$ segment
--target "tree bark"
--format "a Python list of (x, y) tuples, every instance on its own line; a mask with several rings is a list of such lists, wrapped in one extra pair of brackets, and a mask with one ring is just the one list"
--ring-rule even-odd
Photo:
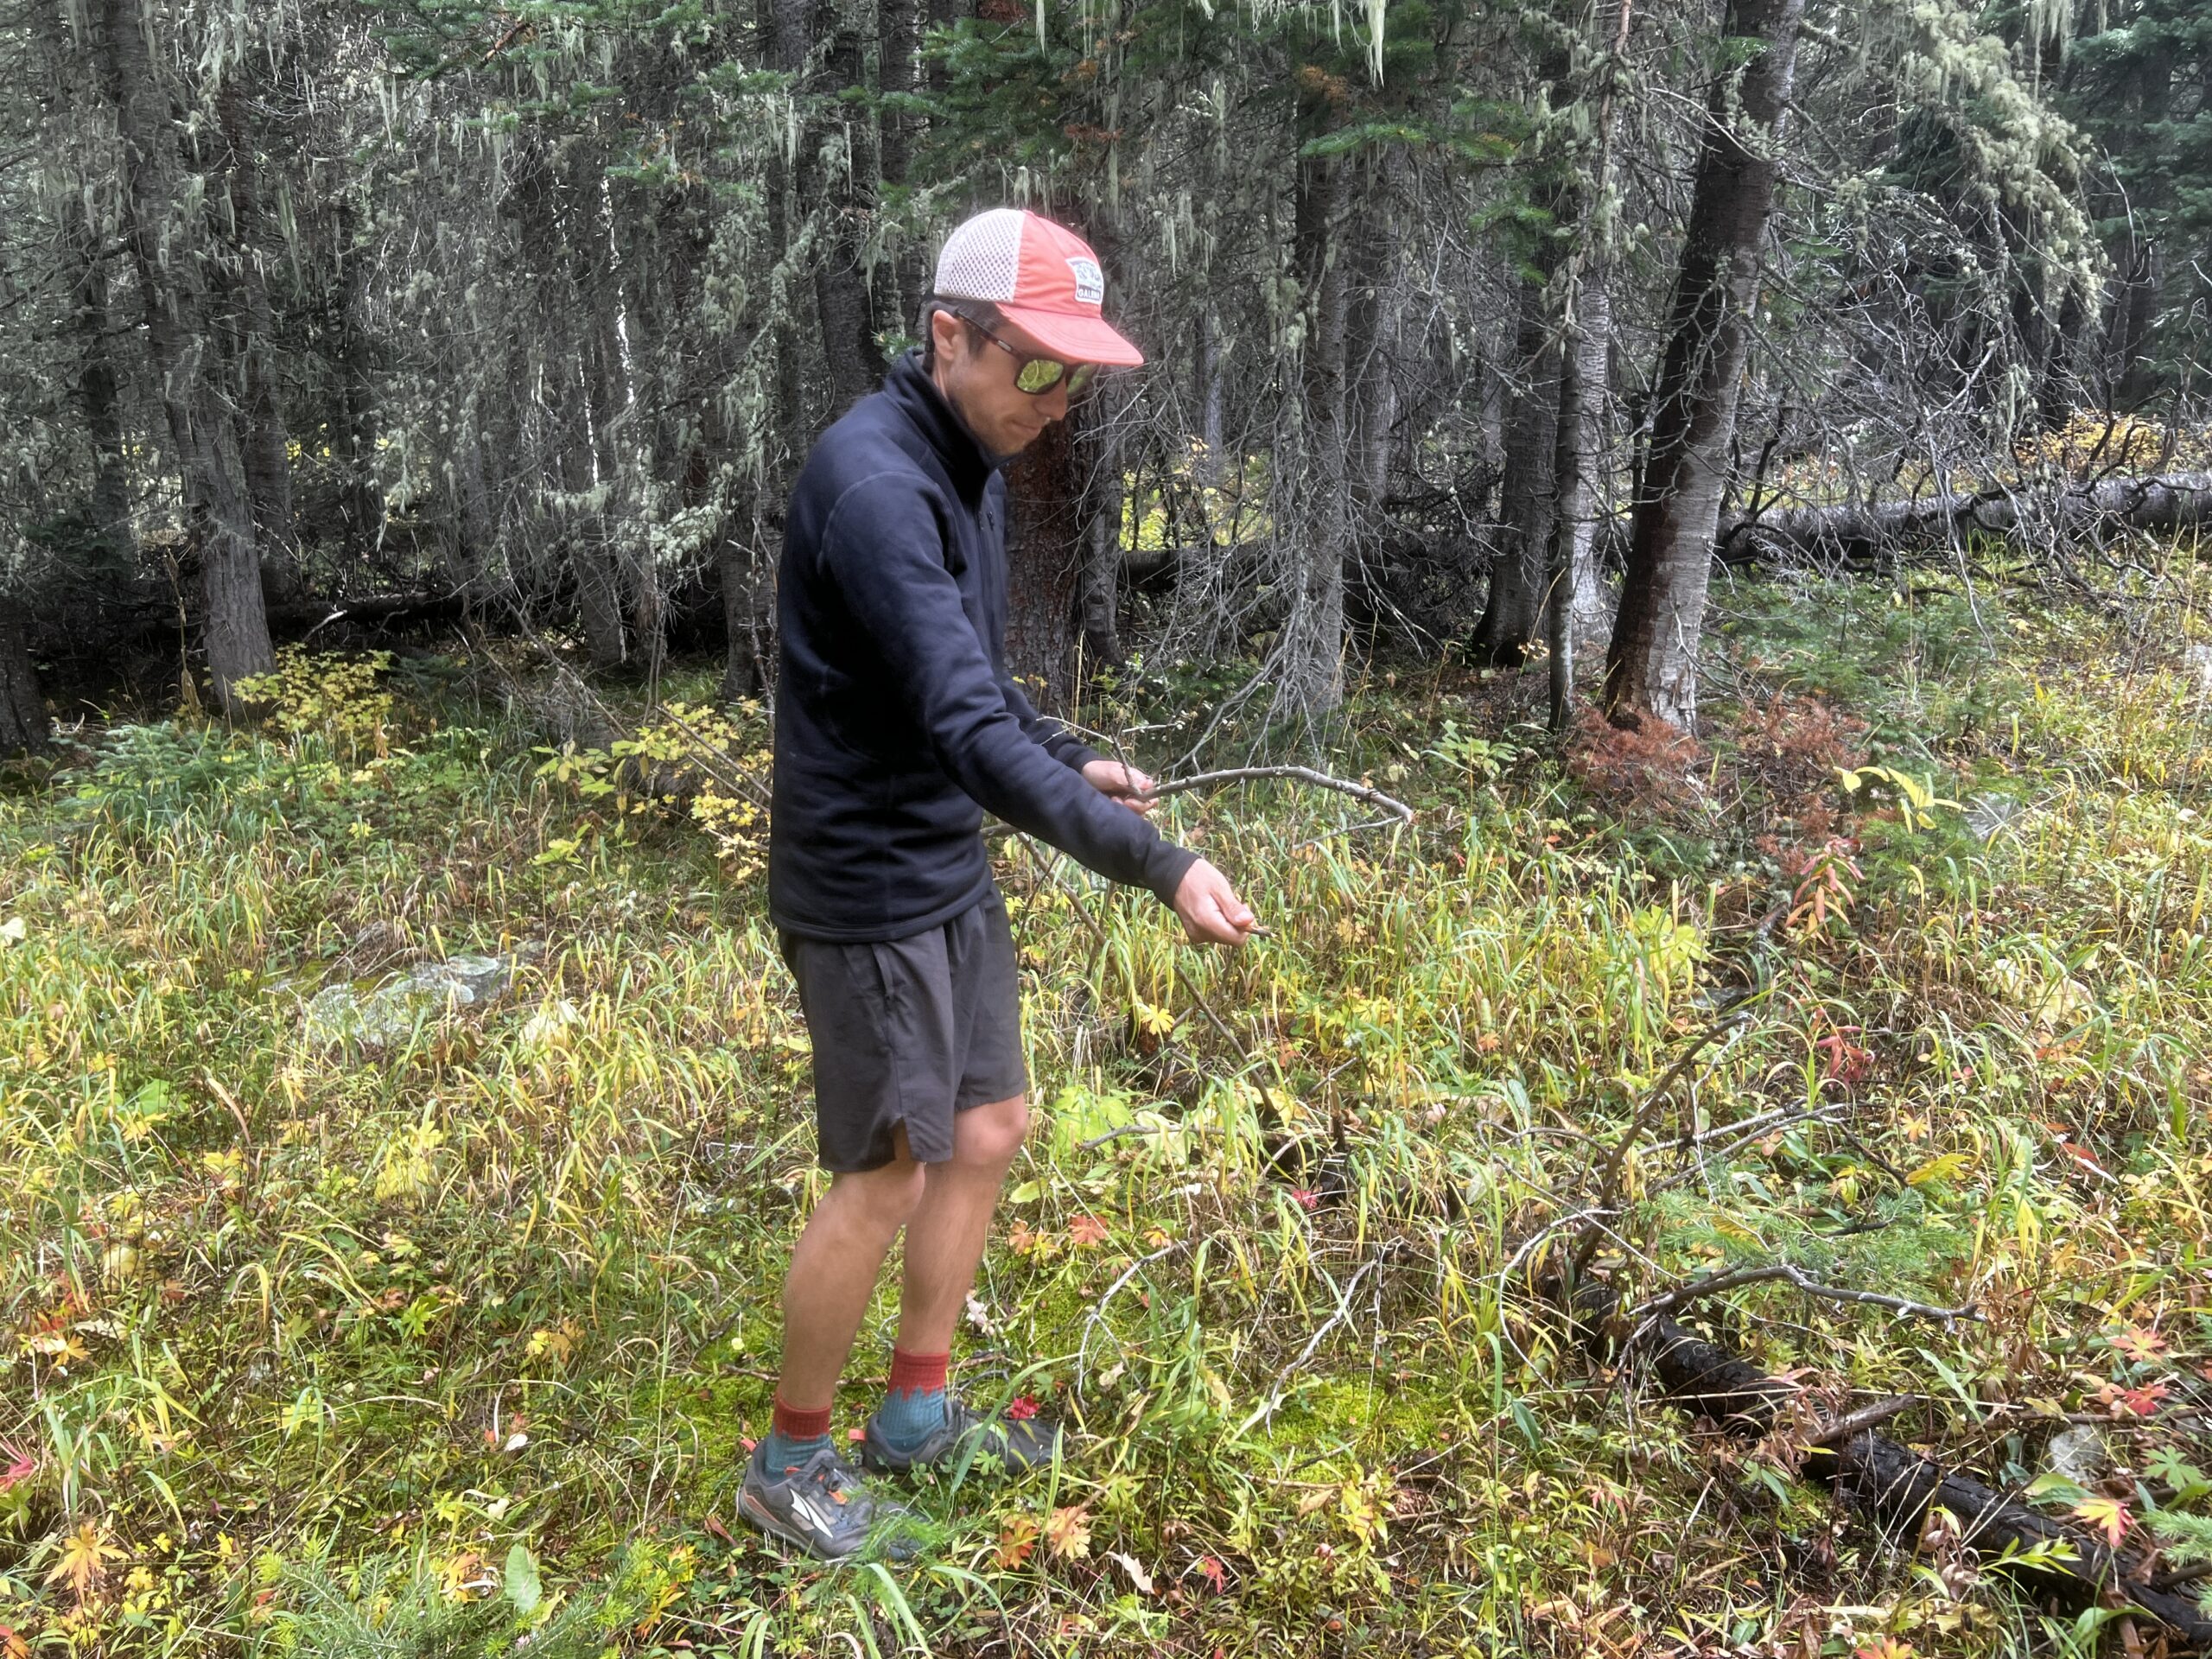
[[(340, 543), (351, 560), (365, 560), (382, 542), (385, 511), (374, 467), (378, 427), (373, 346), (362, 315), (368, 262), (354, 245), (358, 216), (351, 201), (341, 195), (332, 215), (329, 232), (333, 270), (325, 296), (325, 324), (331, 333), (333, 365), (338, 378), (338, 406), (332, 448), (343, 467), (346, 480), (340, 494)], [(473, 486), (480, 496), (483, 491), (480, 436), (472, 426), (460, 435), (460, 447), (473, 453), (454, 465), (474, 472)], [(467, 521), (471, 507), (463, 505), (458, 516), (473, 553), (480, 531)], [(480, 556), (470, 558), (463, 568), (472, 573), (480, 567)]]
[(1008, 668), (1040, 711), (1058, 714), (1069, 709), (1073, 683), (1077, 595), (1084, 566), (1080, 509), (1081, 485), (1071, 419), (1051, 423), (1007, 471), (1007, 626), (1006, 644)]
[(1119, 445), (1108, 428), (1092, 470), (1086, 500), (1088, 516), (1082, 530), (1082, 563), (1077, 596), (1078, 626), (1085, 673), (1121, 667), (1128, 659), (1119, 633), (1118, 604), (1122, 562), (1123, 483)]
[(1547, 308), (1546, 284), (1555, 266), (1556, 252), (1541, 257), (1538, 272), (1522, 280), (1508, 414), (1503, 432), (1504, 468), (1500, 487), (1500, 534), (1485, 606), (1470, 645), (1477, 660), (1493, 665), (1517, 666), (1526, 660), (1536, 641), (1542, 620), (1545, 561), (1554, 517), (1561, 368), (1557, 328)]
[[(1284, 553), (1282, 637), (1274, 653), (1276, 712), (1309, 719), (1338, 708), (1343, 697), (1344, 567), (1351, 545), (1345, 360), (1348, 309), (1340, 232), (1344, 173), (1341, 161), (1329, 156), (1300, 156), (1296, 162), (1293, 257), (1305, 319), (1299, 424), (1303, 452), (1294, 459), (1298, 487), (1286, 494), (1289, 524)], [(1327, 118), (1308, 93), (1301, 97), (1301, 130)]]
[(1581, 511), (1571, 519), (1573, 532), (1571, 594), (1572, 645), (1576, 653), (1601, 645), (1613, 621), (1613, 606), (1598, 556), (1598, 528), (1603, 507), (1600, 490), (1606, 450), (1612, 331), (1609, 273), (1602, 263), (1594, 262), (1584, 279), (1578, 310), (1577, 372), (1580, 421), (1580, 451), (1583, 468)]
[[(881, 371), (862, 252), (861, 220), (874, 206), (874, 159), (856, 149), (857, 124), (828, 114), (818, 114), (805, 129), (799, 174), (800, 198), (806, 210), (821, 216), (822, 228), (812, 265), (817, 306), (828, 372), (832, 418), (876, 387)], [(823, 69), (829, 88), (860, 86), (860, 32), (845, 8), (855, 0), (818, 0), (814, 18), (814, 44), (828, 43)]]
[(2116, 279), (2121, 291), (2112, 306), (2106, 346), (2107, 407), (2119, 411), (2141, 407), (2157, 390), (2159, 376), (2146, 351), (2161, 286), (2158, 247), (2151, 240), (2131, 237)]
[[(74, 392), (85, 423), (91, 454), (90, 521), (93, 547), (104, 569), (82, 574), (123, 574), (131, 549), (127, 462), (118, 379), (109, 343), (111, 327), (106, 247), (88, 207), (89, 181), (71, 179), (55, 194), (60, 246), (70, 276), (70, 329), (78, 348)], [(35, 72), (46, 86), (43, 140), (53, 156), (71, 153), (78, 143), (80, 55), (69, 39), (58, 3), (34, 0), (24, 10), (35, 53)]]
[(51, 747), (51, 726), (35, 665), (30, 654), (22, 618), (13, 600), (0, 594), (0, 756), (44, 753)]
[(147, 313), (149, 352), (157, 377), (200, 563), (208, 667), (219, 705), (235, 712), (237, 680), (273, 669), (251, 505), (236, 430), (226, 408), (217, 365), (207, 359), (213, 340), (194, 249), (206, 237), (206, 226), (181, 216), (175, 180), (175, 136), (168, 99), (155, 75), (140, 0), (97, 0), (95, 47), (103, 82), (115, 109), (123, 181), (123, 227)]
[(299, 579), (288, 432), (276, 397), (274, 315), (267, 288), (257, 167), (248, 115), (243, 66), (236, 66), (217, 96), (221, 165), (228, 196), (227, 233), (218, 268), (222, 274), (233, 357), (238, 367), (240, 446), (259, 557), (278, 566), (285, 586)]
[(1664, 353), (1654, 384), (1649, 442), (1632, 523), (1624, 584), (1608, 657), (1605, 696), (1608, 714), (1630, 719), (1649, 717), (1686, 728), (1694, 724), (1699, 642), (1747, 341), (1746, 319), (1758, 282), (1804, 0), (1730, 0), (1723, 35), (1757, 48), (1739, 73), (1722, 73), (1712, 93)]

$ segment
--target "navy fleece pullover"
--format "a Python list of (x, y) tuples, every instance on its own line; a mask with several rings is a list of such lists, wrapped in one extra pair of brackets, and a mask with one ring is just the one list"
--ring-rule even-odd
[(1097, 791), (1078, 775), (1092, 752), (1033, 709), (1004, 668), (1007, 577), (1003, 480), (911, 353), (892, 366), (882, 390), (864, 398), (823, 435), (800, 474), (791, 501), (779, 575), (779, 652), (769, 872), (771, 918), (788, 933), (858, 943), (903, 938), (938, 925), (982, 899), (992, 887), (980, 826), (986, 809), (1111, 879), (1171, 898), (1196, 855), (1165, 842), (1144, 819)]

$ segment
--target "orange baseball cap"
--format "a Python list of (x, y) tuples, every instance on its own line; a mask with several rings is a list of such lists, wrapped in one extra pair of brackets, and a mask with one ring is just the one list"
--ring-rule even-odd
[(1146, 362), (1141, 352), (1102, 319), (1104, 275), (1090, 245), (1063, 226), (1027, 210), (1000, 208), (976, 214), (956, 227), (942, 247), (932, 293), (937, 299), (987, 301), (1050, 352), (1069, 362), (1136, 367)]

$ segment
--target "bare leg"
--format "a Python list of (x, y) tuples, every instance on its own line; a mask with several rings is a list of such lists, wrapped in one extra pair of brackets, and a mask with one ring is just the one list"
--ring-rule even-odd
[(1028, 1113), (1025, 1096), (1016, 1096), (965, 1110), (956, 1116), (954, 1155), (949, 1161), (927, 1165), (922, 1195), (907, 1220), (902, 1298), (896, 1343), (910, 1353), (933, 1354), (949, 1352), (954, 1330), (976, 1274), (1000, 1192), (1027, 1128)]
[(895, 1161), (874, 1172), (837, 1174), (811, 1214), (793, 1253), (783, 1299), (785, 1325), (779, 1395), (788, 1406), (809, 1409), (830, 1405), (890, 1247), (925, 1191), (923, 1167), (909, 1157), (904, 1131), (897, 1130)]

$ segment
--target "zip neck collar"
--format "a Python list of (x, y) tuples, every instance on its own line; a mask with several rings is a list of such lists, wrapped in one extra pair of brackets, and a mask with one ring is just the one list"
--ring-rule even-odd
[(954, 486), (965, 497), (977, 497), (1004, 460), (989, 455), (921, 365), (919, 350), (910, 350), (893, 362), (885, 376), (884, 389), (941, 460)]

